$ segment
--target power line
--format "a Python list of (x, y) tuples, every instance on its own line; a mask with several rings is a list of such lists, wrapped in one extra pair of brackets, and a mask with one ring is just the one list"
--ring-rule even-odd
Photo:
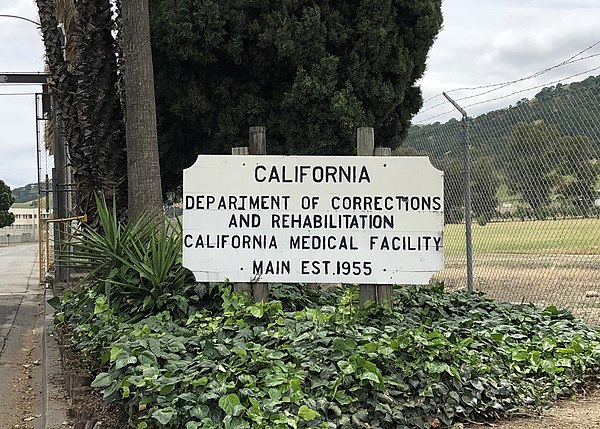
[[(600, 65), (591, 69), (578, 73), (556, 80), (548, 82), (538, 85), (519, 90), (512, 93), (497, 97), (478, 102), (473, 103), (463, 107), (464, 109), (471, 107), (499, 100), (513, 96), (517, 94), (540, 88), (547, 87), (547, 86), (562, 82), (562, 81), (583, 75), (600, 69)], [(452, 109), (439, 114), (438, 114), (422, 120), (419, 122), (426, 122), (451, 113), (456, 111)], [(444, 102), (439, 105), (445, 104)]]
[(13, 18), (23, 20), (34, 24), (38, 26), (39, 27), (41, 27), (40, 23), (25, 17), (14, 15), (4, 14), (0, 14), (0, 18), (1, 17)]
[[(538, 71), (530, 75), (517, 79), (493, 84), (483, 85), (472, 87), (462, 87), (446, 91), (444, 92), (449, 93), (464, 90), (474, 90), (491, 88), (501, 86), (505, 86), (535, 78), (557, 68), (582, 60), (600, 55), (600, 54), (595, 54), (576, 60), (577, 57), (600, 44), (600, 39), (592, 44), (566, 59), (554, 65)], [(431, 97), (424, 101), (424, 105), (431, 100), (442, 96), (442, 94), (438, 94)], [(439, 104), (445, 104), (444, 102)]]
[[(485, 85), (477, 88), (480, 88), (478, 89), (493, 88), (486, 91), (476, 94), (456, 98), (456, 101), (461, 101), (479, 97), (499, 90), (511, 85), (511, 84), (521, 82), (531, 78), (522, 78), (511, 82), (513, 83), (499, 84), (495, 84)], [(596, 53), (564, 63), (564, 65), (571, 64), (588, 59), (600, 56), (600, 53)], [(435, 108), (447, 104), (447, 103), (443, 101), (420, 111), (419, 114), (422, 114)], [(461, 89), (454, 89), (447, 92), (455, 92)], [(433, 98), (441, 96), (442, 94), (431, 98), (429, 100)], [(461, 88), (466, 90), (471, 88)], [(536, 76), (542, 75), (541, 73)]]

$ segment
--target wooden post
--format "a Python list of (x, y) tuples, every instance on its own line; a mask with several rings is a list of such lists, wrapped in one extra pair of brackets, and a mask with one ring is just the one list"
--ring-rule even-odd
[[(386, 306), (391, 308), (393, 304), (393, 284), (380, 284), (376, 285), (376, 302), (381, 305)], [(374, 149), (374, 156), (391, 156), (391, 148), (387, 147), (378, 147)]]
[(249, 132), (249, 155), (267, 155), (266, 144), (266, 127), (262, 126), (256, 126), (254, 127), (250, 127)]
[[(357, 137), (357, 156), (373, 156), (374, 150), (374, 129), (371, 127), (361, 127), (357, 129), (356, 139)], [(360, 305), (363, 306), (368, 300), (377, 301), (376, 285), (368, 284), (360, 284), (359, 297)]]
[[(249, 155), (266, 155), (267, 152), (266, 147), (266, 127), (262, 126), (257, 126), (249, 128)], [(267, 301), (269, 294), (269, 287), (267, 283), (254, 283), (252, 286), (252, 291), (253, 297), (256, 302)]]
[[(242, 282), (240, 283), (234, 283), (234, 292), (242, 292), (247, 293), (251, 295), (252, 293), (252, 287), (250, 283)], [(232, 155), (249, 155), (249, 147), (232, 147)]]

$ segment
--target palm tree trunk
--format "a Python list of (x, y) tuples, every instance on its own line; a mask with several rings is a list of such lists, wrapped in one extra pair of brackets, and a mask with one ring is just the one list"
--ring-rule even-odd
[(121, 0), (123, 55), (123, 72), (125, 95), (125, 123), (127, 147), (127, 160), (129, 207), (129, 216), (134, 217), (143, 214), (155, 214), (162, 211), (162, 197), (157, 132), (153, 69), (150, 36), (148, 0)]
[[(116, 44), (111, 32), (113, 27), (110, 0), (60, 0), (36, 0), (44, 39), (47, 65), (51, 76), (50, 83), (51, 92), (56, 99), (57, 110), (62, 120), (64, 137), (69, 149), (68, 162), (72, 168), (76, 190), (77, 210), (79, 214), (87, 213), (91, 226), (99, 226), (93, 193), (102, 193), (109, 199), (115, 197), (120, 218), (124, 217), (127, 207), (127, 190), (125, 136), (123, 118), (117, 86)], [(65, 56), (58, 27), (59, 21), (66, 29), (67, 50)]]

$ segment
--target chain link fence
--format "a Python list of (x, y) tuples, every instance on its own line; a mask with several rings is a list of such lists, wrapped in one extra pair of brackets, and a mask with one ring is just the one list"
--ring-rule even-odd
[(467, 143), (471, 150), (471, 171), (473, 259), (473, 277), (474, 289), (496, 299), (514, 302), (529, 302), (544, 306), (563, 307), (594, 324), (600, 323), (600, 78), (591, 78), (579, 83), (546, 88), (529, 100), (523, 99), (511, 107), (493, 111), (460, 121), (453, 119), (443, 124), (414, 125), (396, 155), (428, 155), (434, 165), (444, 171), (445, 189), (445, 269), (436, 276), (450, 289), (465, 288), (467, 280), (464, 211), (465, 192), (464, 177), (464, 148)]

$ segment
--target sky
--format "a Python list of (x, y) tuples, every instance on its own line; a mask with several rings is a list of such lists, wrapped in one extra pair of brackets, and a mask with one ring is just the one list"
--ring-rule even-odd
[[(443, 0), (444, 25), (429, 54), (425, 76), (419, 81), (425, 102), (423, 108), (413, 119), (413, 123), (445, 122), (461, 116), (440, 94), (444, 90), (473, 116), (510, 105), (523, 98), (532, 98), (542, 87), (582, 80), (591, 75), (600, 75), (600, 43), (594, 46), (600, 39), (600, 0)], [(0, 178), (13, 188), (37, 181), (35, 110), (34, 93), (41, 91), (40, 87), (12, 86), (0, 83)], [(43, 47), (40, 33), (34, 24), (16, 19), (0, 17), (0, 72), (43, 72)], [(0, 0), (0, 14), (17, 15), (38, 21), (37, 11), (34, 0)], [(493, 86), (486, 89), (456, 91), (457, 88), (470, 88), (497, 84), (521, 79), (521, 82), (501, 87)], [(555, 68), (534, 78), (524, 79), (546, 69), (560, 64), (571, 57), (573, 62)], [(489, 90), (488, 94), (472, 97)], [(19, 92), (26, 95), (8, 95)]]

